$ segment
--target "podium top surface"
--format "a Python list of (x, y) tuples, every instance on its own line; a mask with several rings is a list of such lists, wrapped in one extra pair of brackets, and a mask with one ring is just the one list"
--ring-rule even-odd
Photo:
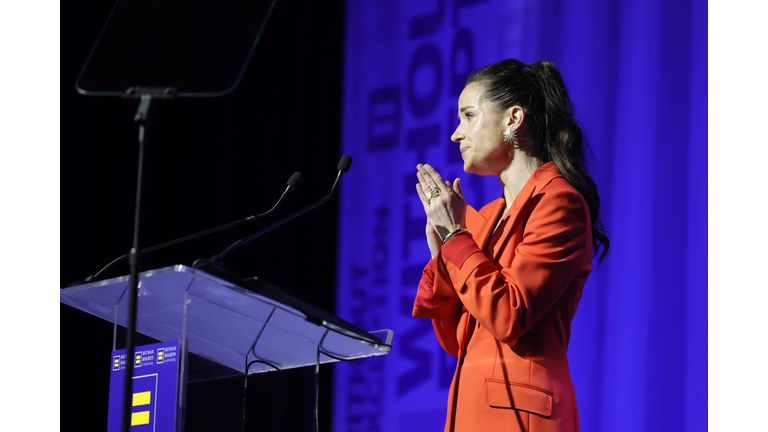
[[(244, 283), (248, 288), (200, 270), (181, 265), (177, 265), (139, 273), (136, 331), (161, 341), (180, 339), (188, 341), (188, 351), (231, 369), (233, 373), (257, 373), (313, 365), (318, 362), (318, 350), (321, 363), (356, 359), (387, 354), (391, 347), (392, 331), (385, 330), (368, 333), (341, 319), (310, 304), (262, 280), (255, 279)], [(123, 276), (60, 290), (60, 302), (125, 327), (127, 323), (129, 276)]]

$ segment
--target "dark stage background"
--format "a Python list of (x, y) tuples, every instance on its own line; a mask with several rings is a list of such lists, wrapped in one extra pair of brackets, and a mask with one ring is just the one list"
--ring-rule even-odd
[[(208, 258), (237, 240), (325, 196), (333, 183), (340, 154), (341, 100), (344, 16), (343, 2), (278, 2), (237, 91), (221, 98), (185, 99), (154, 104), (146, 149), (142, 212), (141, 247), (151, 246), (266, 211), (277, 200), (294, 170), (303, 172), (305, 180), (274, 215), (246, 225), (147, 254), (142, 263), (145, 270), (177, 264), (191, 265), (196, 258)], [(111, 0), (90, 0), (63, 5), (61, 13), (61, 286), (94, 273), (131, 248), (138, 149), (138, 127), (132, 120), (139, 102), (77, 94), (74, 82), (113, 4)], [(259, 276), (329, 311), (334, 312), (338, 196), (330, 202), (242, 247), (227, 259), (226, 267), (243, 276)], [(100, 431), (106, 430), (112, 325), (62, 304), (61, 309), (61, 430)], [(312, 430), (314, 369), (305, 369), (250, 376), (246, 430)], [(238, 425), (242, 379), (230, 379), (189, 388), (187, 430), (229, 430)], [(331, 366), (321, 366), (320, 428), (326, 431), (330, 426)], [(127, 261), (112, 268), (104, 277), (108, 278), (129, 273)]]

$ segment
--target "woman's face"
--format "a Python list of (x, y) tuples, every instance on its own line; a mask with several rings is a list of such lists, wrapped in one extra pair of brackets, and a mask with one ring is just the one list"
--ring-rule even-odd
[(512, 161), (512, 147), (503, 141), (503, 134), (506, 129), (503, 115), (495, 111), (491, 105), (482, 97), (483, 87), (477, 83), (472, 83), (465, 87), (459, 98), (458, 105), (460, 123), (451, 137), (452, 141), (459, 143), (464, 165), (465, 172), (483, 175), (499, 175)]

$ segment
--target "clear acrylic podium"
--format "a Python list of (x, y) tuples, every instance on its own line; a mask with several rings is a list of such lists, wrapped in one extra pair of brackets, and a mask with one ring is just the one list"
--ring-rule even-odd
[[(235, 284), (229, 278), (216, 276), (181, 264), (140, 273), (137, 308), (136, 331), (159, 341), (181, 340), (183, 350), (207, 360), (218, 370), (202, 376), (213, 377), (243, 375), (384, 355), (389, 354), (393, 334), (391, 330), (381, 330), (368, 333), (337, 317), (297, 298), (264, 281), (255, 278)], [(127, 327), (128, 275), (60, 290), (60, 302), (114, 323), (117, 336), (117, 325)], [(189, 375), (190, 382), (196, 380)]]

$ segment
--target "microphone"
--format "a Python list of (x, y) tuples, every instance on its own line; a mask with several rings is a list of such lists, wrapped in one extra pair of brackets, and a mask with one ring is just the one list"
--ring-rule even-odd
[[(266, 216), (274, 212), (288, 194), (299, 186), (303, 180), (303, 175), (297, 171), (291, 176), (287, 182), (287, 186), (276, 204), (266, 212), (256, 215), (252, 215), (244, 219), (200, 232), (154, 246), (143, 249), (139, 253), (146, 253), (183, 242), (246, 223)], [(66, 286), (69, 287), (88, 283), (96, 281), (106, 271), (116, 264), (126, 259), (130, 254), (126, 254), (114, 260), (107, 265), (94, 275), (91, 275), (82, 280), (75, 281)]]
[(352, 158), (348, 155), (343, 155), (339, 162), (338, 167), (337, 165), (338, 170), (342, 173), (339, 175), (343, 175), (343, 174), (348, 172), (351, 166), (352, 162)]
[(336, 190), (342, 176), (351, 169), (352, 159), (349, 155), (343, 155), (337, 166), (337, 174), (336, 179), (329, 194), (321, 200), (298, 211), (247, 237), (242, 238), (231, 245), (221, 253), (212, 257), (210, 260), (201, 259), (194, 262), (193, 268), (199, 268), (203, 266), (212, 266), (216, 268), (222, 268), (224, 258), (239, 247), (297, 217), (311, 210), (328, 201), (333, 195)]
[(292, 175), (287, 182), (287, 188), (283, 196), (286, 194), (299, 186), (303, 180), (303, 175), (299, 172), (298, 171), (293, 174)]

